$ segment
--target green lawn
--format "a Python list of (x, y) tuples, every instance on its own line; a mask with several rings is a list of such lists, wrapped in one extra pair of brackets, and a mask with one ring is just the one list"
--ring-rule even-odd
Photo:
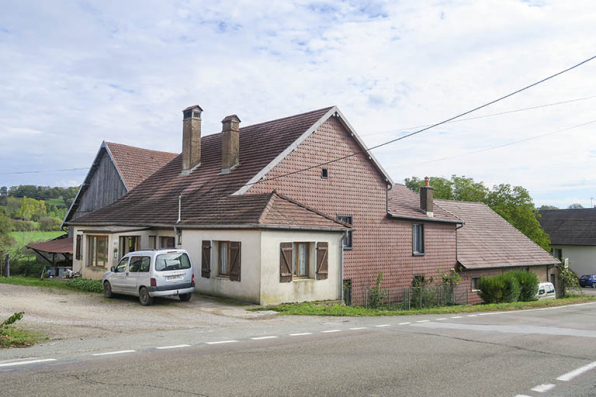
[(66, 208), (66, 204), (64, 199), (61, 197), (57, 198), (54, 198), (46, 201), (46, 203), (48, 203), (58, 207), (61, 207)]
[(61, 231), (32, 231), (30, 232), (11, 232), (11, 235), (15, 240), (18, 247), (21, 247), (32, 242), (45, 241), (53, 239), (60, 236), (64, 235), (65, 233)]
[(287, 304), (253, 309), (249, 309), (254, 311), (267, 310), (272, 310), (284, 315), (338, 316), (349, 316), (353, 317), (364, 316), (399, 316), (433, 314), (449, 314), (475, 312), (502, 311), (518, 310), (567, 305), (592, 301), (596, 301), (596, 296), (571, 295), (565, 298), (527, 302), (504, 303), (498, 304), (453, 306), (406, 311), (402, 310), (380, 309), (373, 309), (355, 306), (335, 305), (313, 302), (294, 304)]
[(0, 284), (8, 284), (25, 286), (47, 288), (51, 288), (75, 291), (81, 291), (98, 293), (102, 293), (101, 280), (88, 280), (80, 278), (74, 279), (67, 281), (60, 281), (49, 279), (43, 279), (32, 277), (14, 276), (8, 278), (0, 277)]

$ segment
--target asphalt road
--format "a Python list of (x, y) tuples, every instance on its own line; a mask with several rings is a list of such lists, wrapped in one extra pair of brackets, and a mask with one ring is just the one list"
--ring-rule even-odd
[(420, 316), (369, 318), (282, 318), (278, 321), (205, 331), (200, 329), (143, 334), (77, 341), (60, 341), (24, 350), (0, 351), (0, 396), (94, 396), (152, 396), (175, 395), (222, 396), (497, 396), (596, 396), (596, 303), (565, 307), (513, 312), (442, 316)]

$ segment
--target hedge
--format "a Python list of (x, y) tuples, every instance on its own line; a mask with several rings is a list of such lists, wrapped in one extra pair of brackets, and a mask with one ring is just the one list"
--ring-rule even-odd
[(529, 301), (536, 300), (536, 294), (538, 290), (538, 278), (533, 272), (521, 270), (516, 270), (489, 277), (481, 276), (477, 285), (480, 290), (479, 295), (485, 303), (500, 303), (504, 302), (509, 303), (520, 301)]

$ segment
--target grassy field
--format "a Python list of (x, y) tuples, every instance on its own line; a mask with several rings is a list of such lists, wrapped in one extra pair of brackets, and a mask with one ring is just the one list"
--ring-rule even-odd
[(15, 276), (10, 278), (0, 277), (0, 284), (8, 284), (25, 286), (47, 288), (59, 289), (75, 291), (82, 291), (87, 292), (102, 293), (101, 280), (88, 280), (80, 278), (73, 279), (65, 282), (48, 279), (42, 279), (34, 277)]
[(66, 204), (63, 198), (61, 197), (57, 198), (54, 198), (46, 201), (46, 203), (48, 203), (58, 207), (62, 207), (66, 208)]
[(337, 304), (333, 305), (313, 302), (294, 304), (287, 304), (254, 309), (250, 309), (254, 311), (265, 310), (273, 310), (285, 315), (335, 316), (348, 316), (352, 317), (375, 316), (399, 316), (433, 314), (450, 314), (474, 312), (504, 311), (530, 309), (557, 306), (596, 301), (596, 296), (571, 295), (565, 298), (527, 302), (504, 303), (498, 304), (454, 306), (431, 308), (427, 309), (406, 311), (402, 310), (378, 309), (373, 309), (355, 306), (346, 306)]
[(61, 231), (33, 231), (29, 232), (11, 232), (11, 236), (15, 239), (15, 245), (9, 250), (9, 254), (14, 255), (14, 252), (19, 249), (26, 245), (34, 242), (50, 240), (60, 236), (64, 235), (65, 233)]

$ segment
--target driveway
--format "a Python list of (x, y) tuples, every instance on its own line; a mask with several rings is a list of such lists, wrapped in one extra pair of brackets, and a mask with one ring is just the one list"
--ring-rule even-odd
[(217, 327), (248, 323), (257, 319), (264, 319), (273, 317), (272, 312), (250, 312), (245, 309), (255, 306), (220, 300), (194, 293), (190, 302), (182, 302), (176, 298), (165, 298), (155, 299), (154, 305), (146, 307), (140, 305), (137, 298), (124, 296), (108, 300), (99, 294), (0, 284), (0, 319), (4, 319), (16, 312), (25, 311), (25, 316), (18, 324), (37, 331), (51, 340), (74, 338), (105, 337), (114, 335), (171, 330), (180, 330), (205, 327)]

